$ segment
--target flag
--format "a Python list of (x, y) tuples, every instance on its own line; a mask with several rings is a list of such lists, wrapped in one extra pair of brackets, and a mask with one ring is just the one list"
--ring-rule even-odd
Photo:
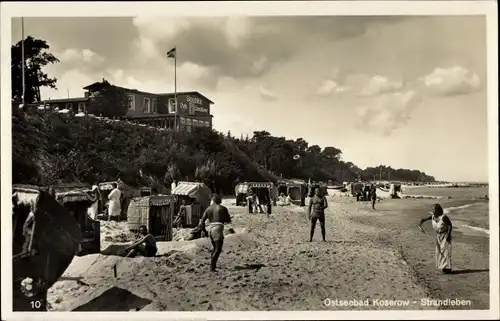
[(168, 50), (167, 57), (168, 58), (176, 58), (176, 47), (172, 48), (169, 52)]

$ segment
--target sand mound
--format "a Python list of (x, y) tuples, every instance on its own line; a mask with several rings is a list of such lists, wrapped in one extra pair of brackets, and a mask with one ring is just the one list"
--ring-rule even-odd
[(136, 235), (128, 230), (127, 222), (125, 221), (118, 222), (114, 221), (101, 221), (101, 248), (107, 248), (110, 244), (115, 243), (123, 243), (130, 242), (136, 239)]

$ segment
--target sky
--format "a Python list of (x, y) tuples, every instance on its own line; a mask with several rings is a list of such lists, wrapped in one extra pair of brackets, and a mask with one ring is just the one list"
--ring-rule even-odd
[[(484, 16), (367, 16), (167, 17), (141, 16), (137, 17), (45, 18), (24, 18), (25, 34), (46, 40), (52, 53), (61, 61), (45, 69), (49, 76), (58, 78), (58, 90), (42, 89), (42, 99), (84, 96), (82, 87), (104, 78), (116, 85), (155, 93), (174, 92), (174, 60), (166, 58), (166, 53), (175, 46), (177, 50), (177, 91), (198, 91), (216, 103), (212, 107), (214, 129), (223, 132), (231, 131), (233, 136), (252, 135), (253, 131), (266, 130), (273, 135), (294, 139), (302, 137), (311, 145), (334, 146), (342, 150), (343, 158), (363, 168), (382, 164), (396, 168), (420, 169), (439, 180), (454, 181), (488, 181), (488, 150), (486, 74), (486, 20)], [(12, 19), (12, 44), (21, 40), (20, 19)]]

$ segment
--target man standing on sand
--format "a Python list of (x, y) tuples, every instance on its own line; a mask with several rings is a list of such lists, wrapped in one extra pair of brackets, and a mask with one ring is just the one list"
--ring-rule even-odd
[(208, 229), (207, 229), (213, 248), (211, 259), (211, 265), (210, 269), (212, 272), (216, 272), (216, 265), (220, 254), (221, 254), (223, 245), (224, 237), (224, 224), (231, 223), (231, 218), (229, 214), (228, 210), (225, 206), (221, 205), (221, 197), (217, 195), (213, 195), (212, 199), (213, 203), (206, 209), (202, 217), (198, 226), (203, 230), (205, 229), (205, 222), (208, 218), (209, 222)]
[(375, 210), (375, 205), (377, 198), (376, 190), (376, 186), (373, 184), (371, 185), (370, 196), (372, 204), (372, 209)]
[(311, 222), (310, 233), (310, 242), (312, 242), (314, 234), (316, 223), (319, 220), (321, 228), (322, 237), (323, 241), (326, 241), (325, 220), (325, 210), (328, 206), (326, 198), (322, 195), (319, 187), (315, 187), (315, 195), (310, 199), (309, 206), (309, 217)]

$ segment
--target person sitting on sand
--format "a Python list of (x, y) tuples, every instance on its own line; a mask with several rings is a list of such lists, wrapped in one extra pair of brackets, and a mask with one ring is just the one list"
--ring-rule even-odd
[(317, 221), (319, 220), (321, 228), (322, 237), (323, 241), (326, 241), (325, 218), (325, 210), (328, 206), (326, 198), (322, 195), (319, 186), (315, 190), (315, 195), (310, 199), (309, 204), (309, 217), (311, 222), (310, 231), (310, 242), (312, 242)]
[(126, 257), (133, 257), (140, 254), (146, 257), (153, 257), (157, 254), (157, 249), (156, 240), (152, 234), (148, 233), (147, 227), (144, 225), (140, 225), (139, 231), (142, 237), (138, 240), (125, 249), (124, 251), (129, 251)]
[(284, 193), (281, 193), (279, 197), (278, 196), (278, 200), (277, 204), (280, 206), (283, 206), (288, 205), (287, 202), (287, 198)]
[(434, 204), (429, 216), (420, 221), (419, 227), (423, 232), (422, 224), (428, 220), (432, 220), (432, 226), (436, 233), (436, 246), (435, 253), (436, 267), (446, 274), (451, 273), (452, 269), (451, 260), (451, 251), (452, 247), (451, 240), (452, 224), (450, 219), (444, 213), (442, 206), (439, 204)]
[(216, 265), (219, 257), (222, 251), (224, 239), (224, 224), (231, 223), (231, 218), (228, 210), (225, 206), (221, 205), (221, 197), (217, 195), (213, 195), (212, 199), (213, 203), (206, 209), (199, 223), (198, 227), (204, 230), (205, 228), (205, 222), (208, 218), (209, 222), (207, 231), (211, 241), (213, 248), (211, 256), (211, 261), (210, 270), (215, 273), (216, 269)]

